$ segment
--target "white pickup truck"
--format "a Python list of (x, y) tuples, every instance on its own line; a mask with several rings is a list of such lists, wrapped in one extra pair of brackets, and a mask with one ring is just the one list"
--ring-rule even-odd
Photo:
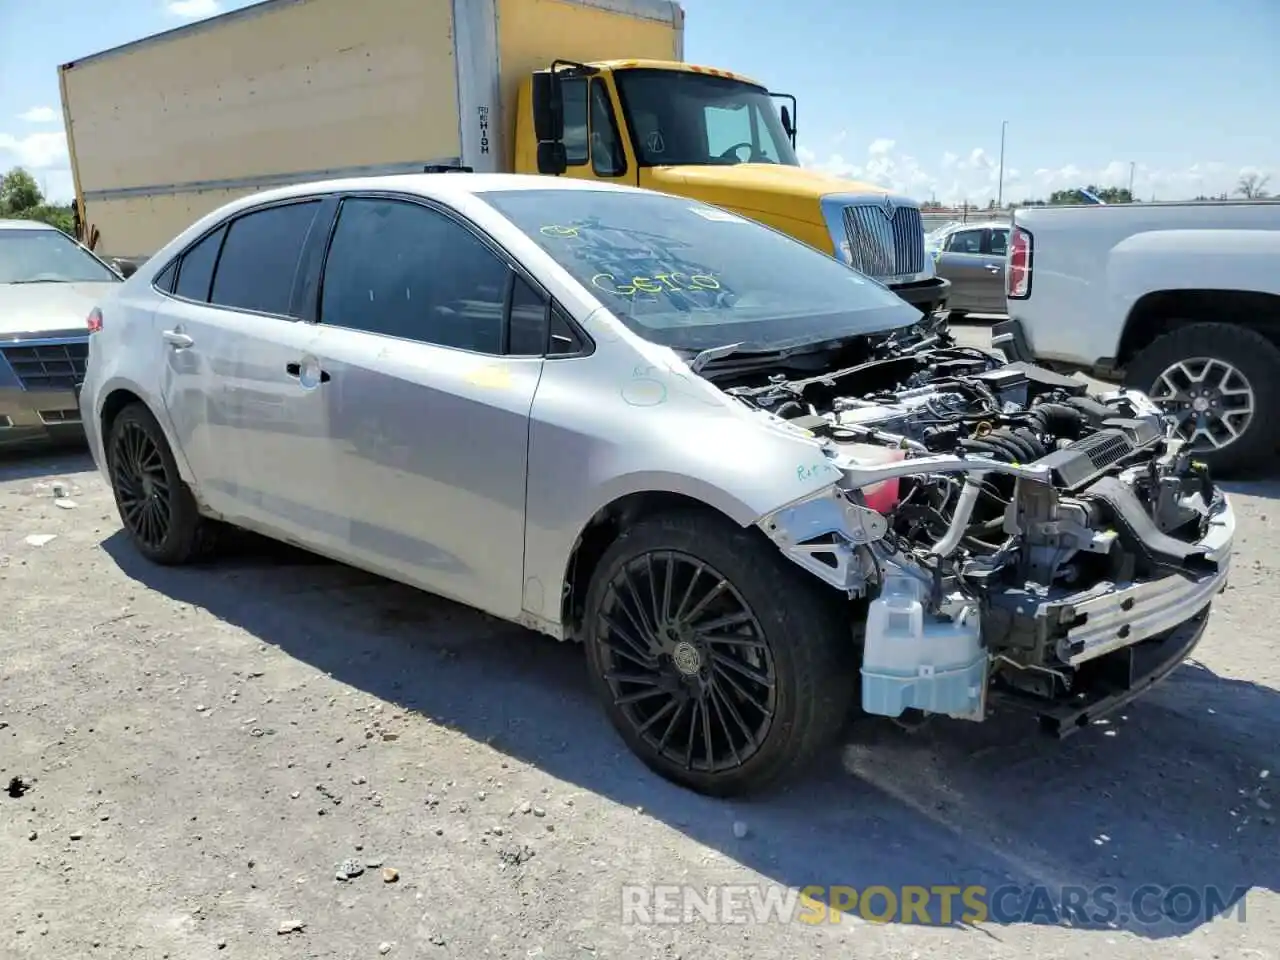
[(1012, 359), (1028, 359), (1064, 371), (1082, 371), (1095, 378), (1144, 390), (1180, 421), (1183, 434), (1215, 473), (1224, 475), (1255, 466), (1273, 456), (1280, 443), (1280, 201), (1243, 201), (1037, 207), (1015, 210), (1006, 266), (1008, 320), (996, 326), (992, 340)]

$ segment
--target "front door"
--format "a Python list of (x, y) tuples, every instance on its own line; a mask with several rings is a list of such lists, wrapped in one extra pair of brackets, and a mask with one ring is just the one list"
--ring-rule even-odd
[(575, 77), (562, 81), (564, 112), (564, 141), (567, 165), (564, 176), (577, 179), (624, 181), (634, 185), (637, 181), (634, 172), (628, 177), (629, 166), (628, 155), (621, 138), (609, 85), (601, 76), (591, 78)]
[(507, 314), (546, 315), (546, 304), (525, 285), (508, 294), (514, 271), (483, 240), (449, 215), (410, 199), (351, 196), (342, 201), (325, 269), (319, 314), (321, 333), (314, 349), (330, 376), (324, 399), (337, 461), (330, 494), (345, 520), (339, 533), (345, 554), (354, 562), (504, 617), (519, 616), (523, 590), (524, 530), (529, 414), (542, 369), (541, 350), (523, 349)]

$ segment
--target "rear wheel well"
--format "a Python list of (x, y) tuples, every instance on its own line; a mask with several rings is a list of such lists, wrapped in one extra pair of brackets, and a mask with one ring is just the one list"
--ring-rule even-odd
[(104, 449), (106, 449), (112, 425), (119, 414), (123, 409), (133, 403), (144, 403), (139, 396), (126, 389), (120, 388), (111, 392), (103, 403), (100, 419), (101, 437)]
[(612, 502), (597, 512), (583, 529), (569, 559), (561, 602), (561, 621), (565, 638), (578, 638), (591, 577), (604, 553), (632, 525), (654, 515), (684, 511), (702, 512), (725, 516), (722, 512), (693, 497), (666, 491), (649, 491), (627, 495)]
[(1122, 366), (1131, 361), (1135, 355), (1160, 337), (1187, 323), (1210, 322), (1233, 324), (1255, 330), (1280, 347), (1280, 295), (1249, 291), (1197, 289), (1160, 291), (1149, 293), (1140, 298), (1129, 313), (1119, 346), (1117, 361)]

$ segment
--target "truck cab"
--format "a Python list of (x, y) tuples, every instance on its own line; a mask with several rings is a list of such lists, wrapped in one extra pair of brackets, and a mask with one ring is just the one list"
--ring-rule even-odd
[(630, 59), (585, 64), (560, 61), (526, 76), (520, 88), (515, 121), (514, 170), (518, 172), (620, 182), (701, 200), (767, 224), (837, 258), (882, 283), (927, 314), (945, 307), (950, 283), (937, 277), (926, 251), (919, 205), (875, 186), (802, 168), (796, 154), (796, 98), (773, 93), (756, 81), (732, 72), (673, 61)]
[(412, 174), (436, 169), (513, 172), (609, 180), (698, 199), (758, 220), (846, 262), (928, 314), (946, 307), (950, 283), (934, 274), (917, 202), (875, 186), (802, 169), (796, 155), (796, 101), (738, 73), (685, 62), (684, 10), (672, 0), (373, 0), (261, 0), (216, 16), (80, 58), (58, 68), (81, 240), (105, 257), (136, 263), (150, 256), (181, 230), (227, 201), (271, 186), (345, 177)]

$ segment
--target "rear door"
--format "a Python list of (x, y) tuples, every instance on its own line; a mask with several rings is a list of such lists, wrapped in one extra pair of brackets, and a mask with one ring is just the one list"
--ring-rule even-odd
[(1009, 228), (1005, 227), (994, 227), (986, 229), (983, 243), (985, 257), (981, 290), (982, 312), (1002, 314), (1006, 312), (1006, 297), (1005, 286)]
[(952, 289), (949, 299), (949, 306), (953, 311), (982, 312), (985, 308), (984, 292), (985, 284), (989, 278), (985, 269), (985, 257), (983, 253), (984, 229), (980, 227), (958, 229), (945, 238), (937, 266), (938, 275), (951, 281)]
[(162, 333), (171, 349), (165, 399), (187, 426), (181, 433), (197, 436), (195, 469), (208, 504), (235, 520), (314, 547), (325, 547), (334, 524), (318, 507), (315, 484), (332, 470), (320, 371), (312, 347), (317, 335), (315, 325), (301, 320), (307, 277), (305, 251), (319, 249), (317, 238), (326, 232), (337, 200), (312, 197), (271, 204), (239, 215), (188, 252), (178, 272), (174, 293), (182, 298)]

